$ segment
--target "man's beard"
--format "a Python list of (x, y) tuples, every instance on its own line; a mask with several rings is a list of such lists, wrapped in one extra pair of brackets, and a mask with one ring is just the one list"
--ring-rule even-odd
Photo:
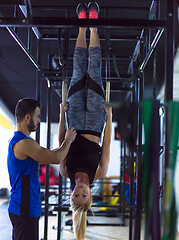
[(28, 128), (29, 132), (33, 132), (36, 131), (36, 127), (32, 119), (32, 117), (28, 126)]

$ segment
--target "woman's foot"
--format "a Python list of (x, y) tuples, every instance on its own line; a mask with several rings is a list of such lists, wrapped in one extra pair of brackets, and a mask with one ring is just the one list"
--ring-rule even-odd
[(88, 8), (86, 4), (82, 3), (81, 3), (77, 6), (76, 11), (76, 13), (78, 17), (78, 19), (87, 19), (88, 15)]
[[(77, 6), (76, 11), (76, 13), (78, 17), (78, 19), (87, 19), (88, 17), (88, 6), (86, 4), (82, 3), (81, 3)], [(78, 29), (83, 30), (81, 29), (85, 30), (88, 28), (86, 27), (81, 27)]]
[(88, 5), (88, 9), (89, 19), (98, 19), (99, 9), (99, 5), (95, 2), (90, 2)]

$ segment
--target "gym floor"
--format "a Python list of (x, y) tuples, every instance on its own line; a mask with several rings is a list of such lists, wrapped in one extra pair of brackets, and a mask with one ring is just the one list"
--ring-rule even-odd
[[(88, 226), (87, 229), (86, 236), (86, 240), (127, 240), (129, 235), (129, 228), (127, 220), (126, 222), (126, 226), (114, 226), (116, 227), (108, 226)], [(12, 229), (10, 221), (8, 217), (7, 206), (8, 208), (8, 199), (0, 199), (0, 232), (1, 240), (11, 240), (11, 235)], [(57, 238), (57, 232), (56, 228), (57, 222), (57, 217), (55, 216), (49, 216), (48, 221), (48, 239), (51, 240), (56, 240)], [(99, 222), (102, 223), (119, 223), (119, 218), (112, 217), (108, 217), (90, 216), (87, 218), (89, 223)], [(63, 231), (63, 237), (60, 239), (67, 240), (75, 240), (71, 226), (65, 226), (64, 230)], [(39, 236), (40, 234), (40, 240), (43, 239), (44, 231), (44, 217), (41, 217), (40, 221), (40, 225), (39, 227), (40, 231)], [(71, 216), (66, 216), (64, 221), (71, 219)], [(141, 232), (141, 240), (143, 239), (143, 229)], [(177, 234), (177, 236), (176, 240), (179, 240), (179, 234)]]

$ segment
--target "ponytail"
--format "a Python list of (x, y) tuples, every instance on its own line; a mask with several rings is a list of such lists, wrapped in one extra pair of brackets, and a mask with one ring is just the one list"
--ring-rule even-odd
[(73, 212), (73, 226), (74, 234), (77, 240), (83, 240), (85, 239), (86, 231), (86, 219), (87, 211), (90, 207), (92, 203), (92, 199), (88, 199), (90, 200), (86, 202), (85, 205), (81, 205), (78, 203), (74, 201), (75, 200), (71, 198), (71, 205)]

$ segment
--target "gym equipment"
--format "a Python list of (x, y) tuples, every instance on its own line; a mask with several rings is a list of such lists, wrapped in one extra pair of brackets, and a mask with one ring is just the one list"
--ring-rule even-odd
[(145, 137), (144, 151), (143, 166), (143, 202), (144, 210), (146, 215), (145, 224), (145, 240), (151, 238), (154, 240), (161, 240), (160, 220), (159, 199), (159, 166), (160, 144), (160, 121), (159, 112), (160, 104), (158, 100), (144, 100), (142, 104), (143, 106), (143, 118)]
[(67, 84), (64, 80), (62, 83), (62, 103), (64, 107), (66, 104), (67, 88)]
[(165, 189), (164, 208), (164, 233), (163, 240), (173, 240), (175, 239), (176, 231), (176, 202), (175, 198), (174, 181), (175, 169), (176, 165), (177, 151), (179, 135), (179, 102), (170, 102), (169, 104), (168, 115), (169, 129), (167, 135), (168, 133), (169, 141), (169, 151), (168, 162), (168, 166), (166, 166), (166, 185)]
[[(138, 40), (136, 45), (135, 43), (135, 49), (133, 53), (129, 64), (128, 73), (130, 73), (131, 85), (137, 85), (137, 82), (140, 82), (142, 90), (144, 84), (142, 74), (149, 59), (155, 49), (158, 42), (164, 30), (166, 34), (166, 56), (164, 56), (165, 66), (165, 93), (167, 101), (172, 99), (173, 85), (173, 62), (174, 36), (173, 31), (174, 1), (166, 0), (166, 20), (160, 19), (160, 13), (157, 17), (155, 13), (159, 12), (161, 1), (153, 1), (149, 12), (147, 9), (148, 19), (124, 19), (117, 18), (115, 19), (111, 18), (107, 19), (111, 14), (111, 9), (105, 9), (103, 10), (109, 14), (101, 21), (96, 20), (96, 26), (100, 26), (109, 29), (105, 27), (115, 28), (119, 27), (119, 34), (120, 32), (120, 28), (127, 28), (130, 32), (131, 27), (135, 29), (137, 28), (140, 33), (134, 41)], [(69, 17), (69, 11), (66, 11), (67, 17), (59, 19), (55, 17), (47, 18), (34, 18), (29, 9), (31, 6), (30, 1), (25, 1), (27, 6), (23, 5), (27, 11), (23, 11), (24, 16), (19, 20), (20, 13), (15, 17), (12, 13), (13, 18), (6, 18), (6, 16), (1, 18), (1, 25), (6, 27), (12, 36), (27, 55), (38, 70), (39, 74), (37, 74), (37, 84), (36, 93), (37, 99), (41, 99), (41, 82), (40, 73), (43, 71), (41, 62), (41, 52), (39, 46), (45, 38), (52, 39), (54, 38), (52, 34), (44, 34), (42, 39), (41, 32), (38, 28), (41, 27), (43, 30), (43, 27), (50, 29), (50, 25), (54, 29), (55, 27), (59, 29), (65, 26), (70, 28), (74, 27), (78, 27), (81, 23), (79, 19), (76, 20)], [(19, 31), (15, 31), (13, 27), (17, 27), (19, 26), (31, 29), (35, 32), (38, 39), (37, 60), (33, 57), (29, 48), (24, 45), (18, 35)], [(136, 143), (135, 138), (129, 138), (125, 135), (123, 129), (123, 133), (122, 137), (126, 137), (125, 141), (135, 147)], [(126, 95), (127, 101), (130, 101), (131, 93), (126, 87), (122, 88), (129, 93)], [(50, 88), (53, 87), (53, 81), (48, 77), (48, 81)], [(89, 21), (84, 20), (82, 26), (89, 26)], [(153, 36), (151, 34), (153, 29), (158, 29), (157, 34)], [(142, 98), (144, 93), (140, 90), (140, 96), (137, 95), (139, 93), (134, 93), (138, 97)], [(45, 240), (47, 239), (47, 228), (46, 226), (44, 237)], [(117, 74), (117, 81), (123, 83)], [(50, 70), (55, 77), (55, 71), (51, 68)], [(28, 31), (28, 42), (30, 39), (30, 31)], [(151, 46), (148, 40), (152, 40), (154, 36)], [(48, 186), (47, 188), (46, 194), (48, 199)], [(61, 231), (60, 227), (58, 225), (58, 231)], [(126, 128), (127, 133), (131, 130)], [(119, 117), (123, 117), (123, 111), (122, 113)], [(107, 78), (112, 82), (112, 78)], [(21, 4), (20, 10), (23, 9)], [(46, 201), (46, 205), (48, 205), (48, 201)], [(48, 218), (48, 214), (46, 214), (46, 218)], [(57, 211), (60, 212), (60, 207)], [(117, 10), (115, 5), (115, 12)], [(120, 76), (122, 75), (120, 69)], [(128, 10), (131, 10), (130, 6)], [(125, 124), (125, 119), (123, 119)], [(147, 44), (143, 43), (147, 42)]]
[(106, 83), (106, 103), (109, 103), (110, 99), (110, 83), (108, 80)]

